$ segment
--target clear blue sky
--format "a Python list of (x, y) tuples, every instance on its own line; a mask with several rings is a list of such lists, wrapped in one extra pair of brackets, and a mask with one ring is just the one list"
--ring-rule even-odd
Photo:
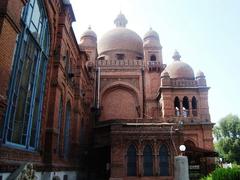
[(189, 64), (193, 67), (195, 73), (199, 70), (203, 71), (206, 77), (208, 86), (211, 87), (209, 91), (209, 103), (212, 122), (217, 122), (223, 117), (230, 113), (236, 114), (240, 115), (240, 75), (239, 71), (240, 67), (240, 0), (71, 0), (77, 21), (73, 25), (78, 41), (81, 35), (90, 25), (97, 35), (99, 40), (103, 34), (114, 27), (113, 21), (121, 10), (128, 20), (127, 27), (135, 31), (142, 37), (151, 27), (159, 33), (161, 43), (163, 47), (163, 60), (165, 64), (171, 63), (174, 50), (177, 49), (180, 53), (183, 61)]

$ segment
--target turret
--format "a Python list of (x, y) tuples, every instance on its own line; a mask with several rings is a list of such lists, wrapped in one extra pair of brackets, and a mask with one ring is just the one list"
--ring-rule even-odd
[(90, 61), (94, 61), (96, 59), (97, 53), (97, 37), (95, 32), (93, 31), (92, 30), (90, 26), (89, 26), (88, 30), (85, 31), (82, 35), (80, 39), (80, 49), (84, 51), (88, 54), (89, 58)]
[(144, 39), (143, 45), (145, 61), (150, 65), (157, 64), (153, 62), (158, 62), (158, 64), (162, 65), (162, 46), (161, 46), (158, 33), (150, 28), (150, 30), (145, 34)]

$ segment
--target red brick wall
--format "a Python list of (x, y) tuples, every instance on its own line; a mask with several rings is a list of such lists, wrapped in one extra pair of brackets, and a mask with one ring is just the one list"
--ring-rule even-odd
[(7, 90), (8, 88), (11, 71), (13, 55), (17, 35), (20, 30), (20, 23), (19, 19), (22, 7), (23, 7), (23, 3), (24, 2), (20, 1), (15, 2), (14, 0), (2, 0), (0, 3), (0, 45), (1, 49), (0, 54), (0, 104), (0, 124), (2, 124), (3, 114), (4, 114), (6, 109), (7, 95)]
[(131, 89), (129, 93), (129, 89), (119, 88), (118, 89), (107, 91), (102, 98), (102, 104), (103, 112), (101, 118), (101, 120), (118, 119), (133, 119), (138, 117), (137, 111), (136, 108), (138, 104), (137, 101), (137, 94), (131, 91)]
[[(39, 168), (47, 170), (64, 170), (69, 169), (74, 170), (79, 163), (78, 160), (80, 146), (79, 137), (81, 126), (81, 121), (84, 120), (85, 138), (90, 140), (91, 131), (90, 106), (89, 102), (92, 102), (92, 87), (93, 83), (90, 79), (90, 77), (85, 69), (85, 65), (87, 56), (83, 54), (80, 50), (71, 26), (72, 20), (74, 20), (73, 15), (69, 6), (65, 6), (61, 1), (51, 1), (45, 0), (45, 5), (49, 19), (50, 33), (50, 53), (48, 62), (43, 109), (39, 151), (33, 153), (0, 145), (1, 156), (0, 154), (0, 170), (5, 167), (5, 171), (14, 170), (23, 161), (31, 161)], [(6, 93), (8, 89), (9, 79), (11, 72), (11, 68), (14, 48), (16, 43), (16, 37), (20, 30), (19, 25), (20, 19), (20, 13), (23, 5), (23, 1), (6, 0), (0, 1), (0, 13), (6, 16), (0, 16), (0, 46), (2, 49), (0, 53), (0, 115), (1, 121), (3, 121), (2, 116), (6, 107)], [(63, 149), (63, 139), (61, 142), (61, 149), (60, 154), (57, 153), (58, 125), (58, 119), (59, 101), (62, 94), (63, 100), (63, 118), (61, 134), (61, 140), (64, 136), (65, 114), (66, 104), (69, 100), (72, 108), (71, 115), (70, 141), (71, 145), (70, 159), (64, 161), (62, 153)], [(80, 72), (70, 80), (65, 71), (65, 63), (63, 59), (67, 49), (69, 52), (72, 69)], [(90, 90), (88, 97), (88, 101), (83, 97), (79, 97), (79, 92), (75, 89), (86, 89)], [(9, 164), (10, 160), (16, 161), (16, 164), (13, 166)]]

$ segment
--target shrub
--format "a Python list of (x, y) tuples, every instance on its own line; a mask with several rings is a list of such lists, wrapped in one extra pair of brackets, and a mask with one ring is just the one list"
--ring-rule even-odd
[(209, 175), (206, 177), (201, 178), (201, 180), (240, 180), (240, 170), (239, 166), (235, 166), (237, 167), (229, 168), (219, 168), (214, 171)]

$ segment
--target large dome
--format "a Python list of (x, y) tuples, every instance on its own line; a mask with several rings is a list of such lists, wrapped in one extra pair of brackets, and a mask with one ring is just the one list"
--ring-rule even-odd
[(127, 53), (129, 58), (130, 57), (137, 56), (142, 56), (143, 54), (143, 43), (141, 38), (138, 34), (131, 30), (126, 28), (127, 20), (124, 15), (120, 12), (120, 13), (114, 21), (116, 28), (109, 31), (105, 34), (103, 36), (100, 40), (98, 44), (98, 52), (100, 56), (103, 55), (108, 55), (112, 56), (112, 53), (123, 53), (123, 54)]
[(174, 59), (174, 60), (171, 64), (166, 67), (165, 72), (166, 70), (169, 74), (170, 78), (185, 79), (192, 79), (196, 78), (194, 76), (194, 72), (190, 65), (187, 64), (187, 63), (180, 61), (180, 57), (181, 57), (177, 51), (176, 51), (173, 57)]
[(142, 54), (143, 52), (143, 44), (142, 40), (138, 34), (131, 30), (124, 27), (116, 27), (115, 29), (111, 30), (105, 34), (103, 36), (100, 40), (98, 44), (98, 51), (99, 55), (100, 55), (105, 52), (115, 50), (133, 51), (137, 53)]

